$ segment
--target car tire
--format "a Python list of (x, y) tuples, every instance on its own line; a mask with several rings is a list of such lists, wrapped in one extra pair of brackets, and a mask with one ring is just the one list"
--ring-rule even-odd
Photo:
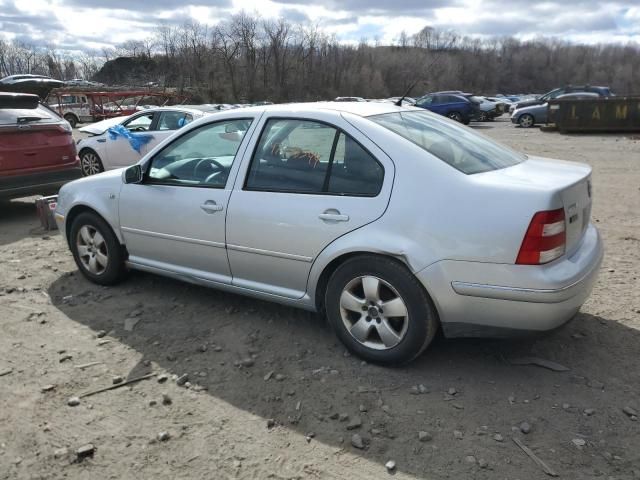
[(85, 212), (80, 214), (74, 219), (70, 229), (69, 240), (70, 248), (77, 266), (81, 273), (91, 282), (101, 285), (114, 285), (123, 279), (127, 271), (125, 263), (125, 252), (109, 225), (100, 217), (93, 213)]
[(451, 119), (461, 123), (463, 122), (463, 118), (461, 114), (459, 112), (455, 111), (453, 112), (449, 112), (447, 115), (447, 117)]
[(66, 114), (65, 116), (64, 114), (64, 119), (69, 123), (72, 128), (75, 128), (78, 122), (78, 120), (76, 116), (72, 114)]
[(479, 121), (484, 122), (488, 121), (488, 116), (486, 112), (481, 112), (480, 116)]
[(389, 258), (371, 255), (363, 255), (347, 260), (335, 270), (329, 279), (325, 295), (325, 309), (329, 322), (339, 338), (350, 351), (369, 362), (388, 365), (406, 364), (422, 353), (431, 342), (438, 329), (439, 324), (436, 310), (428, 294), (415, 276), (402, 263)]
[(100, 156), (94, 151), (90, 149), (86, 149), (80, 152), (80, 164), (83, 177), (84, 176), (89, 176), (94, 175), (100, 173), (104, 171), (104, 167), (101, 160)]
[(535, 125), (535, 121), (534, 117), (530, 114), (522, 114), (518, 119), (518, 124), (523, 128), (530, 128), (534, 126)]

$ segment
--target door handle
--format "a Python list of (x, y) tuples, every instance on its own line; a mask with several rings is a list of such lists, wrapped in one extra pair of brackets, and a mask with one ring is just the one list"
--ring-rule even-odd
[(347, 215), (340, 214), (340, 212), (336, 210), (329, 210), (322, 213), (318, 216), (321, 220), (331, 222), (345, 222), (349, 221), (349, 216)]
[(216, 202), (212, 200), (207, 200), (204, 204), (200, 205), (200, 208), (207, 213), (210, 214), (223, 210), (223, 206), (221, 205), (216, 204)]

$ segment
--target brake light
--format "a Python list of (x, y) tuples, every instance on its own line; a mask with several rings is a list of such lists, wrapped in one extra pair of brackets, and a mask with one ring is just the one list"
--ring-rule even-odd
[(555, 210), (538, 212), (534, 215), (525, 235), (519, 252), (516, 260), (516, 264), (527, 265), (536, 265), (548, 263), (560, 257), (565, 253), (566, 237), (566, 231), (564, 208)]

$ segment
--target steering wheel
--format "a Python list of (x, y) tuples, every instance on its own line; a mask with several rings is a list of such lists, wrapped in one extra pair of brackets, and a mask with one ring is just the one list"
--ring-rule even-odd
[[(205, 182), (209, 180), (213, 173), (217, 173), (225, 170), (224, 165), (212, 158), (203, 158), (198, 161), (194, 168), (193, 174), (194, 178), (198, 179), (202, 177), (206, 177)], [(206, 167), (208, 171), (203, 171)], [(212, 173), (210, 169), (214, 170)]]

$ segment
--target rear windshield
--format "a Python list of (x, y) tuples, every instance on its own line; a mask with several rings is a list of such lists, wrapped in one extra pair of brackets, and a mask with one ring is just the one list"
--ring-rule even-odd
[(372, 121), (394, 132), (417, 145), (463, 173), (472, 174), (495, 170), (515, 165), (524, 161), (527, 157), (493, 141), (486, 137), (477, 133), (472, 129), (455, 123), (443, 117), (424, 111), (407, 111), (390, 113), (367, 117)]
[(18, 119), (21, 119), (21, 122), (32, 123), (45, 122), (43, 123), (59, 122), (59, 116), (53, 111), (43, 105), (39, 105), (36, 109), (0, 109), (0, 125), (14, 125), (18, 123)]

